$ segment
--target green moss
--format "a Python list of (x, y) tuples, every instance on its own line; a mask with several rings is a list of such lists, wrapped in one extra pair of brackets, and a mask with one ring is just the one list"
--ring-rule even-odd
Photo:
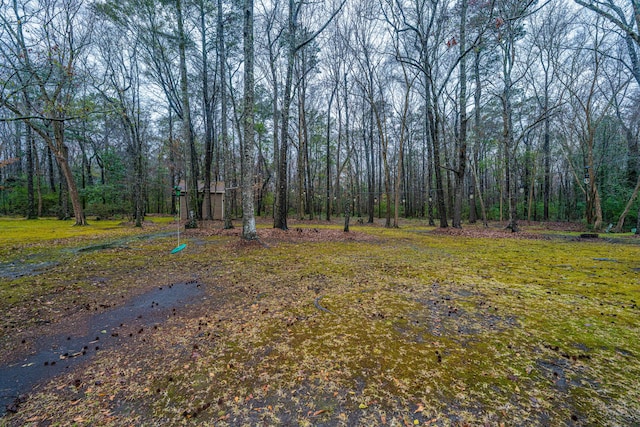
[[(597, 413), (598, 402), (607, 401), (599, 389), (632, 389), (631, 381), (607, 380), (595, 369), (618, 348), (631, 346), (638, 332), (637, 311), (619, 308), (623, 301), (630, 301), (637, 291), (636, 248), (560, 242), (476, 239), (414, 236), (396, 231), (376, 230), (379, 236), (402, 235), (404, 241), (391, 240), (392, 246), (336, 244), (312, 246), (312, 256), (284, 251), (279, 254), (270, 253), (270, 267), (284, 253), (289, 253), (287, 271), (294, 269), (308, 289), (316, 288), (324, 295), (321, 306), (336, 314), (316, 312), (310, 304), (299, 313), (314, 317), (314, 321), (296, 322), (287, 338), (274, 336), (273, 330), (266, 331), (260, 342), (286, 341), (287, 353), (304, 360), (290, 361), (284, 366), (312, 366), (338, 375), (332, 380), (355, 388), (363, 382), (360, 393), (389, 401), (397, 397), (428, 402), (434, 407), (446, 402), (461, 411), (490, 412), (500, 419), (499, 408), (518, 407), (524, 421), (528, 412), (547, 414), (556, 421), (569, 419), (578, 408), (587, 419), (602, 420)], [(449, 309), (429, 312), (424, 306), (428, 300), (444, 303)], [(555, 363), (567, 363), (557, 379), (545, 367)], [(601, 265), (602, 252), (615, 259), (612, 265)], [(445, 318), (450, 308), (458, 309), (450, 322)], [(558, 404), (558, 395), (565, 395), (570, 404)], [(636, 367), (624, 372), (637, 379)], [(286, 354), (278, 354), (278, 360), (286, 359)], [(434, 322), (442, 326), (434, 330)]]
[[(212, 302), (206, 318), (172, 324), (149, 345), (162, 349), (162, 357), (172, 362), (149, 380), (151, 393), (131, 394), (152, 407), (155, 416), (175, 422), (190, 414), (210, 423), (225, 418), (266, 423), (312, 424), (345, 422), (341, 414), (361, 413), (359, 420), (375, 424), (383, 413), (426, 423), (432, 419), (471, 424), (564, 424), (576, 417), (583, 424), (629, 424), (640, 410), (636, 381), (640, 376), (640, 320), (639, 245), (543, 240), (472, 238), (425, 233), (432, 229), (418, 226), (394, 231), (364, 226), (353, 229), (374, 236), (374, 240), (285, 243), (239, 250), (231, 237), (206, 237), (175, 258), (166, 253), (170, 238), (148, 241), (132, 241), (123, 247), (66, 256), (70, 261), (87, 266), (82, 272), (56, 266), (46, 277), (89, 291), (91, 277), (109, 274), (114, 286), (124, 285), (128, 271), (137, 271), (132, 280), (148, 280), (148, 276), (195, 275), (210, 288)], [(45, 292), (48, 285), (34, 277), (11, 282), (17, 289), (34, 289), (32, 296)], [(152, 391), (160, 389), (160, 399)]]

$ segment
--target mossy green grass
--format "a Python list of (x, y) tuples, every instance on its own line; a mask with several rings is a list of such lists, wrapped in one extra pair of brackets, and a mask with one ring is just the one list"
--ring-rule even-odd
[[(173, 257), (165, 250), (173, 242), (168, 238), (135, 241), (125, 247), (80, 254), (98, 270), (76, 280), (84, 284), (90, 276), (110, 274), (111, 282), (124, 286), (126, 277), (140, 286), (151, 277), (197, 277), (211, 297), (197, 312), (172, 318), (136, 344), (100, 357), (79, 375), (101, 385), (85, 387), (80, 398), (75, 391), (64, 394), (53, 384), (24, 405), (33, 417), (44, 421), (53, 407), (71, 419), (79, 417), (96, 426), (162, 421), (168, 424), (251, 425), (263, 424), (326, 425), (631, 425), (640, 422), (640, 341), (640, 247), (631, 236), (628, 243), (547, 238), (475, 237), (445, 235), (419, 223), (405, 223), (400, 230), (358, 225), (352, 227), (356, 240), (306, 238), (294, 228), (334, 232), (342, 227), (299, 223), (285, 235), (302, 237), (297, 241), (264, 241), (264, 245), (236, 245), (236, 237), (225, 235), (199, 236), (199, 241)], [(66, 399), (83, 403), (65, 405)]]

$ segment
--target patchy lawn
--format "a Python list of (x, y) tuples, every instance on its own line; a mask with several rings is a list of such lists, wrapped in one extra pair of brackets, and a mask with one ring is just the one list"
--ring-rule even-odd
[(496, 227), (486, 231), (476, 227), (442, 231), (409, 221), (396, 231), (373, 226), (356, 226), (346, 235), (338, 224), (294, 224), (288, 232), (260, 227), (261, 243), (240, 243), (237, 230), (222, 231), (217, 224), (186, 232), (187, 249), (175, 255), (168, 253), (175, 245), (175, 224), (150, 224), (142, 230), (105, 222), (82, 229), (57, 222), (1, 221), (22, 230), (0, 235), (0, 262), (6, 272), (13, 266), (18, 274), (0, 274), (0, 346), (3, 364), (34, 349), (41, 335), (72, 332), (90, 316), (119, 307), (133, 297), (160, 286), (197, 281), (207, 294), (199, 303), (171, 313), (152, 327), (118, 338), (117, 344), (89, 358), (73, 370), (41, 385), (17, 402), (0, 425), (323, 425), (636, 425), (640, 423), (640, 244), (633, 236), (617, 236), (616, 241), (578, 239), (579, 232), (561, 234), (536, 225), (515, 236)]

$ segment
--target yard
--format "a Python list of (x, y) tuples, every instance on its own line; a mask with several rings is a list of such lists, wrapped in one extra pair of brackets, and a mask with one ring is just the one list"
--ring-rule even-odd
[[(176, 224), (165, 218), (155, 218), (142, 229), (111, 221), (92, 222), (87, 228), (51, 220), (0, 220), (0, 370), (42, 380), (21, 391), (0, 380), (0, 396), (6, 404), (0, 426), (88, 425), (97, 426), (150, 425), (640, 425), (640, 240), (631, 235), (602, 235), (597, 239), (582, 239), (578, 230), (566, 231), (569, 224), (525, 225), (522, 232), (514, 235), (495, 223), (488, 230), (466, 224), (463, 230), (440, 230), (416, 221), (405, 221), (400, 229), (385, 229), (378, 225), (351, 226), (351, 233), (343, 233), (339, 223), (297, 222), (286, 232), (259, 223), (260, 242), (243, 243), (238, 229), (223, 231), (218, 223), (181, 233), (186, 249), (175, 254)], [(162, 300), (159, 294), (174, 288), (187, 294)], [(97, 316), (111, 317), (111, 323), (93, 328)], [(65, 346), (66, 340), (81, 346), (75, 351)], [(33, 359), (44, 351), (55, 356)]]

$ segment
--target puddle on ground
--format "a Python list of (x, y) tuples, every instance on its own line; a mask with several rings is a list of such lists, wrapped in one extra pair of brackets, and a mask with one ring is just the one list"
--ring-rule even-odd
[(92, 252), (110, 249), (123, 248), (128, 248), (128, 244), (134, 241), (138, 241), (153, 240), (168, 237), (175, 235), (175, 232), (162, 232), (160, 233), (146, 234), (114, 240), (77, 248), (69, 249), (71, 252), (76, 254), (81, 253)]
[(5, 365), (0, 365), (0, 418), (8, 412), (18, 410), (20, 396), (29, 392), (39, 383), (49, 380), (62, 373), (67, 372), (76, 366), (88, 360), (97, 353), (117, 346), (120, 341), (143, 332), (145, 327), (151, 327), (182, 311), (181, 307), (207, 299), (204, 290), (197, 281), (159, 287), (129, 301), (126, 305), (91, 317), (82, 328), (83, 332), (73, 336), (63, 335), (52, 335), (41, 338), (37, 344), (35, 352)]
[[(61, 261), (30, 261), (22, 259), (8, 262), (0, 262), (0, 279), (8, 279), (12, 280), (26, 276), (35, 276), (44, 273), (53, 268), (60, 265)], [(146, 234), (87, 246), (63, 249), (62, 252), (74, 254), (78, 254), (118, 248), (126, 249), (131, 241), (136, 241), (152, 240), (174, 236), (175, 232), (162, 232), (160, 233)], [(35, 256), (29, 256), (28, 259), (33, 259)]]
[(21, 277), (37, 275), (42, 273), (60, 264), (59, 262), (23, 262), (15, 261), (17, 262), (0, 263), (0, 278), (4, 278), (13, 280)]

